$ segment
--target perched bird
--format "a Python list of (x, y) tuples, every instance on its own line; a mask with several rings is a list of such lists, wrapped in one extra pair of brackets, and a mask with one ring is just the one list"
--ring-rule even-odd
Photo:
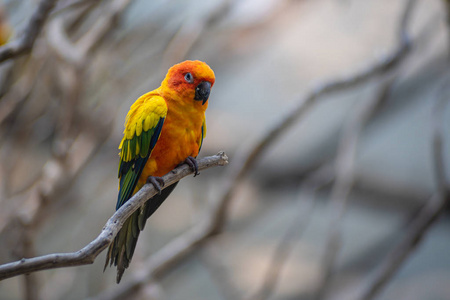
[(124, 136), (120, 144), (120, 159), (118, 172), (119, 182), (119, 190), (116, 211), (147, 182), (152, 183), (159, 192), (128, 218), (110, 246), (106, 257), (105, 270), (108, 264), (117, 266), (117, 283), (119, 283), (124, 272), (132, 258), (140, 232), (144, 229), (146, 221), (156, 210), (174, 189), (176, 183), (161, 191), (161, 177), (180, 164), (186, 162), (198, 175), (198, 167), (195, 158), (199, 152), (206, 133), (205, 112), (208, 106), (208, 99), (215, 80), (214, 72), (206, 63), (199, 61), (185, 61), (170, 68), (160, 87), (139, 97), (129, 110), (125, 124)]

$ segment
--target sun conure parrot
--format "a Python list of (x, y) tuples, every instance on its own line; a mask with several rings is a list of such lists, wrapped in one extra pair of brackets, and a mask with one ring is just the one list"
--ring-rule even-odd
[(117, 283), (119, 283), (125, 270), (129, 265), (135, 249), (139, 234), (144, 228), (146, 221), (156, 210), (174, 189), (176, 183), (161, 191), (161, 177), (173, 169), (178, 165), (185, 162), (198, 174), (197, 163), (195, 159), (199, 152), (206, 132), (205, 114), (211, 89), (215, 81), (214, 71), (205, 63), (200, 61), (185, 61), (170, 68), (160, 87), (139, 97), (129, 110), (125, 124), (124, 136), (120, 144), (120, 159), (118, 172), (119, 182), (119, 190), (116, 211), (146, 183), (152, 183), (160, 192), (147, 201), (145, 205), (132, 214), (125, 222), (110, 246), (107, 255), (105, 266), (114, 264), (117, 268)]

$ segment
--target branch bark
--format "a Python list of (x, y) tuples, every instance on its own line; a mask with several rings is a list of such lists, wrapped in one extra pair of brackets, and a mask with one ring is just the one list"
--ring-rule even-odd
[[(33, 258), (23, 259), (8, 264), (0, 265), (0, 280), (20, 275), (43, 270), (65, 267), (84, 265), (93, 263), (98, 255), (110, 244), (120, 229), (127, 218), (150, 198), (158, 192), (152, 184), (147, 184), (118, 210), (114, 214), (107, 222), (99, 235), (93, 241), (83, 248), (75, 252), (67, 253), (56, 253)], [(222, 151), (216, 155), (199, 159), (198, 164), (199, 170), (201, 170), (215, 166), (222, 166), (228, 164), (228, 158)], [(163, 177), (165, 187), (166, 187), (193, 173), (187, 165), (183, 164), (164, 176)]]
[(24, 32), (22, 37), (8, 43), (0, 48), (0, 63), (1, 63), (9, 59), (18, 57), (27, 53), (31, 51), (33, 47), (35, 41), (37, 37), (40, 33), (47, 19), (55, 5), (58, 0), (42, 0), (39, 4), (37, 8), (30, 19)]

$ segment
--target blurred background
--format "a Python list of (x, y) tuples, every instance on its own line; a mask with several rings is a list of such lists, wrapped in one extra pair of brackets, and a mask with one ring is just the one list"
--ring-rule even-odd
[[(225, 151), (231, 164), (202, 171), (200, 176), (184, 178), (162, 207), (150, 218), (138, 244), (133, 260), (119, 286), (115, 282), (115, 268), (103, 269), (105, 254), (98, 256), (93, 265), (49, 270), (0, 281), (0, 299), (285, 299), (450, 299), (450, 221), (440, 175), (449, 169), (450, 112), (444, 101), (450, 96), (448, 1), (436, 0), (314, 0), (221, 0), (207, 1), (155, 0), (112, 0), (108, 1), (58, 0), (30, 52), (0, 64), (0, 264), (45, 254), (77, 251), (95, 238), (114, 211), (117, 194), (118, 145), (122, 137), (124, 119), (130, 106), (140, 95), (159, 86), (169, 66), (186, 59), (198, 59), (207, 62), (217, 75), (207, 111), (208, 130), (200, 157)], [(41, 0), (3, 0), (0, 34), (8, 44), (21, 37)], [(219, 203), (223, 223), (178, 259), (151, 272), (163, 253), (168, 253), (175, 238), (183, 237), (212, 213)]]

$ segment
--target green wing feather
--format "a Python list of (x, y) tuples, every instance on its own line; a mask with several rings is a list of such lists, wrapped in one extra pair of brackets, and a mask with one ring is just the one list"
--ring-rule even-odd
[[(131, 107), (126, 120), (125, 125), (124, 136), (119, 147), (120, 151), (120, 159), (118, 171), (119, 183), (119, 190), (116, 208), (117, 210), (133, 195), (140, 176), (151, 153), (156, 144), (161, 132), (167, 112), (167, 106), (163, 98), (152, 93), (148, 93), (140, 97)], [(109, 248), (106, 260), (105, 267), (110, 263), (116, 265), (118, 270), (117, 278), (117, 282), (119, 282), (124, 271), (128, 266), (133, 254), (140, 231), (139, 220), (140, 209), (131, 215), (125, 222)]]

